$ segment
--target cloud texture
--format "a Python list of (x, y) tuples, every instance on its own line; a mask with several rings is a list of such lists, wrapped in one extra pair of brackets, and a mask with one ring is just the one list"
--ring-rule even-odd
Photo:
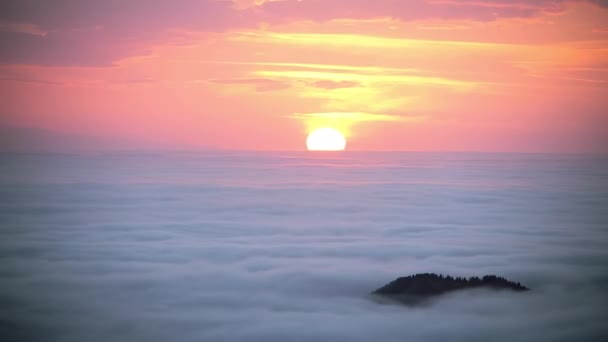
[[(427, 0), (415, 1), (383, 0), (376, 1), (352, 0), (292, 0), (270, 1), (242, 8), (230, 1), (220, 0), (181, 0), (177, 1), (159, 0), (148, 1), (130, 0), (125, 1), (71, 0), (49, 1), (29, 0), (2, 0), (0, 7), (0, 63), (19, 64), (106, 66), (125, 57), (148, 54), (156, 45), (169, 43), (178, 44), (184, 41), (186, 32), (217, 32), (253, 28), (261, 24), (277, 25), (297, 21), (314, 21), (321, 22), (336, 19), (363, 20), (389, 17), (401, 21), (411, 21), (431, 19), (454, 20), (468, 20), (482, 22), (492, 21), (503, 18), (529, 18), (548, 13), (558, 13), (564, 10), (568, 1), (552, 0), (528, 1), (473, 1), (455, 0), (443, 1)], [(601, 6), (606, 6), (605, 1), (588, 1)]]
[[(608, 335), (604, 320), (608, 275), (604, 208), (608, 192), (605, 160), (573, 156), (451, 154), (352, 154), (314, 157), (304, 154), (211, 153), (207, 154), (6, 155), (2, 157), (0, 223), (3, 238), (0, 242), (0, 335), (2, 340), (93, 341), (245, 341), (371, 341), (445, 341), (601, 341)], [(465, 292), (446, 297), (429, 306), (414, 309), (374, 303), (366, 294), (395, 277), (420, 271), (466, 276), (497, 273), (533, 288), (528, 294)]]

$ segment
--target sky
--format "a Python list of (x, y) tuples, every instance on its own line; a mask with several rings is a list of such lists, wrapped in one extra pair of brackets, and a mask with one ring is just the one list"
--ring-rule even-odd
[(77, 148), (223, 150), (304, 150), (307, 134), (322, 126), (338, 129), (346, 136), (349, 150), (464, 151), (501, 152), (603, 153), (608, 152), (608, 1), (512, 0), (432, 0), (410, 1), (386, 0), (148, 0), (59, 0), (55, 1), (1, 0), (0, 5), (0, 127), (4, 148), (42, 146), (64, 149)]

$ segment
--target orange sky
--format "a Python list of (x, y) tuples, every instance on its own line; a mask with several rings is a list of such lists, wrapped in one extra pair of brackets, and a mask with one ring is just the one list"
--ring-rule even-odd
[(608, 144), (608, 1), (504, 0), (480, 1), (454, 0), (401, 1), (393, 0), (237, 0), (122, 1), (64, 0), (55, 2), (10, 0), (0, 4), (0, 126), (43, 129), (66, 134), (100, 137), (117, 142), (120, 148), (304, 150), (307, 132), (318, 127), (335, 127), (347, 136), (349, 150), (583, 152), (607, 152)]

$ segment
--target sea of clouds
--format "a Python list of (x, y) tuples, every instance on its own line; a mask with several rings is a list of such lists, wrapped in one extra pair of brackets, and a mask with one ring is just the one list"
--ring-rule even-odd
[[(608, 161), (601, 157), (552, 155), (381, 153), (310, 154), (300, 153), (206, 153), (200, 154), (122, 153), (77, 155), (7, 154), (0, 157), (0, 341), (497, 341), (607, 341), (608, 230)], [(532, 288), (528, 293), (474, 291), (455, 293), (420, 307), (380, 304), (368, 297), (370, 292), (397, 277), (420, 272), (431, 272), (462, 276), (497, 274)]]

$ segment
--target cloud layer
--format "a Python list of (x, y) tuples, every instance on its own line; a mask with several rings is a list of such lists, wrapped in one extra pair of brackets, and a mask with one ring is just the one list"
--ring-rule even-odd
[[(21, 64), (106, 66), (122, 58), (149, 53), (154, 46), (169, 43), (178, 44), (183, 41), (187, 32), (216, 32), (252, 28), (262, 24), (278, 25), (298, 21), (315, 21), (320, 22), (337, 19), (363, 20), (389, 17), (401, 21), (411, 21), (432, 19), (451, 20), (492, 21), (503, 18), (528, 18), (548, 13), (556, 13), (564, 10), (567, 2), (554, 0), (528, 1), (520, 0), (516, 2), (500, 0), (483, 2), (459, 0), (439, 1), (430, 0), (416, 1), (381, 0), (372, 2), (360, 0), (337, 0), (328, 2), (321, 0), (292, 0), (270, 1), (240, 9), (234, 2), (221, 0), (137, 1), (60, 0), (52, 2), (33, 0), (3, 0), (0, 6), (0, 63)], [(589, 1), (605, 7), (605, 1)]]
[[(608, 332), (604, 323), (607, 275), (606, 232), (606, 160), (572, 156), (452, 154), (345, 154), (315, 158), (299, 153), (280, 154), (205, 154), (24, 155), (2, 156), (0, 226), (4, 238), (0, 242), (0, 335), (3, 340), (94, 341), (164, 341), (174, 339), (185, 341), (319, 341), (419, 340), (424, 341), (541, 341), (602, 340)], [(366, 296), (370, 291), (400, 275), (426, 271), (465, 276), (496, 273), (521, 282), (534, 290), (525, 294), (474, 292), (445, 297), (429, 306), (413, 309), (376, 303)]]

